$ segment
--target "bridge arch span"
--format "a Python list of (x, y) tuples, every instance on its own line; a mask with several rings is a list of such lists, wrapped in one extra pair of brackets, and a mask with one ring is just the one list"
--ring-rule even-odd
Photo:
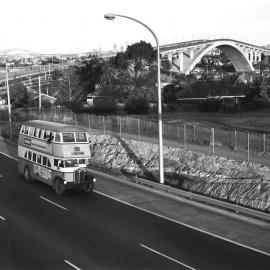
[(5, 51), (0, 51), (0, 56), (5, 56), (11, 53), (20, 52), (21, 54), (34, 55), (40, 55), (40, 53), (25, 49), (15, 48), (10, 48), (12, 49), (3, 50)]
[(227, 41), (217, 41), (212, 44), (211, 44), (204, 48), (202, 50), (194, 59), (185, 72), (185, 74), (189, 74), (194, 68), (201, 60), (203, 56), (213, 49), (217, 48), (223, 52), (228, 58), (232, 63), (234, 67), (237, 72), (250, 72), (254, 71), (253, 65), (252, 64), (247, 57), (242, 49), (233, 42)]

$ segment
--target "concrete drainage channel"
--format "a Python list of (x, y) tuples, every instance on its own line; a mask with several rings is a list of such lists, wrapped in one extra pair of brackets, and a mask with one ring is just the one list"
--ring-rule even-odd
[[(123, 181), (130, 182), (150, 188), (179, 197), (181, 197), (196, 201), (197, 202), (221, 208), (225, 210), (234, 212), (238, 214), (242, 214), (250, 217), (260, 219), (269, 223), (270, 221), (270, 214), (258, 211), (245, 207), (230, 203), (215, 199), (201, 195), (179, 189), (166, 185), (164, 185), (151, 181), (137, 177), (127, 179), (125, 181), (122, 177)], [(102, 176), (106, 176), (112, 178), (116, 178), (102, 172), (90, 169), (88, 170)]]

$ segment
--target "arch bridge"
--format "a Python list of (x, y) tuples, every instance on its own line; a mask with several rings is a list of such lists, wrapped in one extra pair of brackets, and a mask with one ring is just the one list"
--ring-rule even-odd
[(160, 53), (162, 58), (167, 58), (173, 65), (173, 69), (175, 69), (179, 72), (188, 75), (192, 71), (196, 64), (200, 62), (203, 56), (205, 55), (215, 48), (216, 48), (223, 52), (232, 63), (234, 67), (237, 72), (250, 72), (254, 71), (253, 64), (256, 64), (260, 62), (262, 58), (262, 54), (265, 55), (270, 55), (270, 50), (263, 47), (254, 45), (239, 41), (230, 39), (216, 39), (214, 40), (198, 40), (172, 44), (160, 46)]

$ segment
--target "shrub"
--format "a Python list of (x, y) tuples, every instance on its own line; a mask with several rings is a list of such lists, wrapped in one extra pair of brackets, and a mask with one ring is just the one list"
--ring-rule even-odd
[(263, 98), (256, 98), (252, 99), (247, 99), (243, 100), (241, 107), (242, 110), (245, 111), (253, 111), (265, 108), (269, 108), (270, 106), (270, 102)]
[(125, 109), (128, 114), (144, 114), (148, 113), (149, 105), (147, 101), (143, 98), (131, 97), (133, 98), (128, 99), (125, 104)]
[(220, 105), (221, 105), (220, 101), (216, 100), (204, 100), (206, 101), (202, 101), (198, 106), (198, 109), (203, 112), (216, 112), (220, 110)]

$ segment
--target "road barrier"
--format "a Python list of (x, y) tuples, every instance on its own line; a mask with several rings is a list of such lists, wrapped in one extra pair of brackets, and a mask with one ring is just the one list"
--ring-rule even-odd
[(189, 191), (186, 191), (166, 185), (164, 185), (151, 181), (136, 177), (130, 180), (130, 181), (149, 187), (174, 195), (187, 198), (198, 202), (207, 204), (223, 208), (224, 209), (233, 211), (236, 213), (240, 213), (256, 218), (262, 219), (268, 222), (270, 222), (270, 214), (258, 211), (245, 207), (237, 205), (232, 203), (226, 202), (208, 197), (201, 195), (196, 194)]

